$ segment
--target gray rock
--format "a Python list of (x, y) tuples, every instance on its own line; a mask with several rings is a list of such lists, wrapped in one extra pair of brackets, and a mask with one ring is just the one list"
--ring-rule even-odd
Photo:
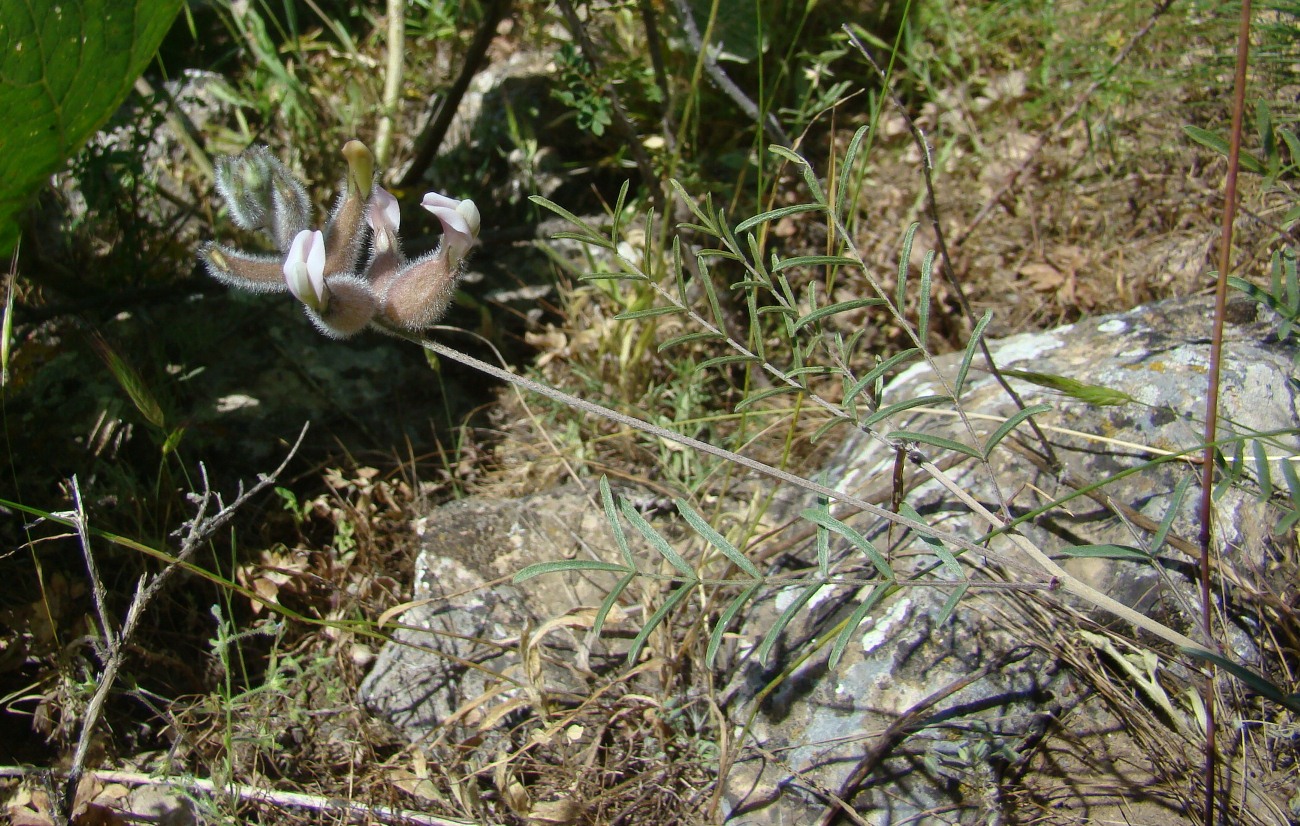
[[(816, 822), (828, 808), (828, 791), (847, 799), (867, 823), (933, 822), (994, 823), (1002, 818), (998, 779), (1020, 745), (1040, 735), (1046, 714), (1062, 712), (1081, 695), (1074, 681), (1042, 653), (1019, 651), (1014, 608), (999, 616), (1014, 593), (972, 589), (944, 625), (936, 621), (952, 587), (932, 586), (901, 589), (875, 607), (833, 669), (825, 647), (814, 652), (761, 701), (749, 729), (750, 745), (725, 781), (732, 823), (790, 824)], [(998, 366), (1061, 376), (1127, 393), (1141, 404), (1094, 407), (1021, 380), (1012, 380), (1027, 405), (1050, 403), (1056, 411), (1038, 418), (1048, 433), (1069, 477), (1086, 483), (1105, 479), (1154, 457), (1146, 448), (1176, 451), (1199, 444), (1206, 389), (1211, 308), (1206, 300), (1173, 300), (1047, 332), (1014, 336), (991, 344)], [(1295, 427), (1298, 417), (1292, 346), (1279, 342), (1250, 304), (1235, 307), (1224, 345), (1220, 435)], [(1049, 554), (1085, 543), (1149, 547), (1150, 532), (1131, 526), (1136, 517), (1159, 524), (1180, 481), (1198, 473), (1183, 462), (1165, 462), (1105, 486), (1106, 495), (1131, 509), (1128, 523), (1089, 498), (1076, 498), (1024, 525), (1021, 531)], [(726, 703), (739, 734), (765, 687), (848, 616), (870, 589), (823, 589), (798, 616), (766, 665), (754, 661), (756, 645), (798, 591), (789, 587), (760, 602), (745, 618)], [(1096, 588), (1188, 634), (1195, 623), (1190, 554), (1167, 545), (1160, 552), (1166, 563), (1077, 559), (1066, 566)], [(1001, 491), (1017, 515), (1072, 490), (1008, 445), (993, 454), (990, 473), (973, 460), (959, 461), (947, 471), (959, 486), (995, 512)], [(1261, 571), (1277, 554), (1276, 515), (1250, 491), (1232, 488), (1218, 499), (1216, 546), (1228, 572)], [(895, 453), (855, 430), (835, 456), (827, 475), (842, 490), (860, 492), (893, 474)], [(909, 467), (907, 500), (933, 526), (975, 539), (988, 528), (946, 490)], [(981, 442), (1016, 407), (988, 374), (972, 372), (962, 404), (974, 418)], [(974, 444), (958, 418), (912, 410), (882, 424), (881, 431), (909, 430)], [(885, 389), (884, 404), (944, 392), (932, 371), (923, 364), (901, 374)], [(1194, 481), (1173, 522), (1174, 535), (1196, 539), (1197, 487)], [(923, 546), (892, 549), (900, 573), (936, 561)], [(1258, 656), (1244, 618), (1228, 639), (1237, 657), (1251, 664)], [(777, 518), (793, 516), (816, 501), (793, 493)], [(888, 545), (887, 527), (853, 524), (882, 548)], [(1294, 455), (1297, 441), (1291, 435), (1268, 447), (1271, 455)], [(938, 360), (937, 367), (951, 379), (961, 361), (959, 353)], [(1032, 450), (1034, 442), (1024, 426), (1016, 437)], [(918, 446), (937, 462), (942, 450)], [(852, 559), (841, 547), (838, 565)]]
[(472, 498), (443, 505), (419, 523), (423, 543), (417, 562), (412, 608), (396, 620), (404, 626), (383, 649), (361, 688), (361, 699), (372, 712), (390, 721), (411, 741), (428, 737), (470, 701), (491, 697), (457, 720), (464, 725), (475, 724), (496, 706), (525, 694), (544, 701), (547, 696), (569, 694), (579, 690), (586, 654), (577, 632), (567, 627), (556, 628), (539, 641), (547, 653), (539, 670), (529, 671), (520, 657), (520, 640), (546, 622), (579, 606), (598, 604), (613, 580), (554, 576), (537, 577), (517, 586), (510, 584), (511, 576), (532, 563), (562, 560), (590, 553), (590, 543), (605, 550), (613, 546), (601, 509), (573, 484), (549, 492), (505, 500)]

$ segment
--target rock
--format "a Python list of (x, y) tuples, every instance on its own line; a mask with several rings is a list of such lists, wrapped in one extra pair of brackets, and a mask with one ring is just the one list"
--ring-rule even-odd
[(509, 581), (514, 574), (533, 563), (568, 559), (589, 554), (591, 546), (613, 548), (601, 507), (573, 484), (549, 492), (505, 500), (470, 498), (443, 505), (421, 521), (422, 546), (417, 562), (412, 608), (396, 620), (404, 625), (384, 647), (361, 688), (361, 699), (372, 712), (390, 721), (412, 741), (427, 737), (467, 703), (483, 697), (488, 700), (457, 720), (463, 725), (474, 725), (499, 704), (533, 691), (535, 696), (578, 691), (586, 654), (579, 642), (581, 619), (537, 641), (550, 652), (542, 661), (568, 663), (569, 667), (542, 664), (539, 671), (529, 671), (520, 658), (520, 639), (536, 632), (542, 623), (580, 606), (598, 605), (612, 580), (543, 575), (516, 586)]
[[(797, 616), (766, 665), (756, 662), (756, 645), (803, 586), (781, 589), (755, 605), (744, 619), (725, 706), (739, 737), (759, 696), (797, 657), (809, 655), (758, 704), (743, 754), (725, 780), (731, 822), (749, 824), (813, 823), (827, 811), (829, 791), (844, 798), (867, 823), (915, 822), (943, 811), (943, 822), (1000, 822), (1000, 777), (1022, 746), (1040, 736), (1047, 716), (1063, 714), (1084, 694), (1073, 677), (1039, 649), (1026, 650), (1012, 591), (972, 588), (945, 623), (937, 621), (953, 586), (936, 586), (933, 574), (930, 587), (901, 588), (872, 609), (835, 668), (813, 643), (830, 636), (872, 587), (822, 589)], [(1069, 477), (1081, 484), (1107, 479), (1155, 457), (1151, 449), (1177, 451), (1200, 443), (1208, 363), (1211, 304), (1198, 299), (1168, 301), (1042, 333), (1020, 335), (989, 343), (999, 367), (1057, 375), (1129, 394), (1137, 402), (1107, 408), (1090, 405), (1021, 380), (1011, 380), (1027, 405), (1050, 403), (1055, 412), (1039, 416)], [(1086, 543), (1150, 547), (1151, 527), (1162, 522), (1180, 480), (1193, 479), (1160, 555), (1166, 564), (1093, 558), (1073, 560), (1066, 566), (1096, 588), (1186, 633), (1194, 634), (1192, 556), (1176, 538), (1197, 536), (1197, 469), (1167, 461), (1106, 485), (1105, 494), (1128, 509), (1127, 524), (1106, 507), (1082, 496), (1023, 525), (1021, 532), (1049, 554)], [(1221, 399), (1221, 435), (1292, 428), (1298, 419), (1293, 346), (1278, 342), (1268, 321), (1255, 321), (1255, 304), (1236, 305), (1225, 339)], [(1226, 576), (1258, 576), (1278, 559), (1277, 513), (1245, 486), (1227, 489), (1217, 501), (1216, 547)], [(999, 489), (1019, 515), (1073, 490), (1007, 444), (991, 456), (991, 475), (974, 460), (959, 461), (947, 470), (959, 487), (996, 512)], [(859, 492), (893, 476), (895, 453), (855, 430), (839, 449), (826, 475), (842, 490)], [(932, 526), (975, 539), (989, 528), (945, 489), (909, 466), (907, 500)], [(972, 372), (962, 401), (983, 439), (1016, 408), (990, 374)], [(907, 430), (974, 444), (958, 418), (911, 410), (881, 424), (881, 432)], [(885, 388), (884, 404), (944, 392), (931, 369), (921, 364), (902, 373)], [(1249, 618), (1238, 618), (1226, 640), (1238, 659), (1258, 667)], [(936, 559), (916, 542), (891, 549), (899, 575)], [(775, 519), (791, 518), (817, 501), (792, 492)], [(891, 541), (886, 527), (855, 519), (854, 526), (884, 549)], [(1288, 436), (1268, 445), (1270, 455), (1293, 455), (1297, 440)], [(951, 379), (961, 362), (961, 353), (937, 359), (937, 368)], [(918, 448), (937, 463), (946, 452), (922, 443)], [(1032, 450), (1035, 441), (1023, 425), (1015, 436)], [(862, 555), (841, 547), (837, 565)], [(1089, 610), (1098, 622), (1116, 622), (1108, 613)], [(807, 555), (793, 566), (814, 565)], [(954, 576), (940, 567), (940, 582)]]

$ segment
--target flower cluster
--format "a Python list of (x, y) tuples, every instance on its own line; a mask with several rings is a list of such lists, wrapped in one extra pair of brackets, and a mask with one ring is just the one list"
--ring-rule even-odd
[(481, 219), (475, 203), (429, 192), (421, 204), (438, 218), (444, 231), (441, 243), (432, 253), (409, 261), (403, 253), (398, 233), (400, 212), (396, 198), (377, 184), (373, 155), (365, 145), (353, 139), (341, 149), (348, 165), (346, 180), (323, 230), (312, 229), (311, 206), (304, 185), (264, 146), (256, 146), (236, 156), (223, 158), (216, 167), (217, 189), (227, 203), (232, 220), (243, 229), (267, 233), (280, 254), (274, 256), (258, 255), (209, 241), (200, 252), (211, 276), (232, 286), (264, 292), (289, 290), (323, 334), (345, 339), (372, 324), (380, 329), (414, 332), (438, 322), (450, 304), (466, 255), (476, 242)]

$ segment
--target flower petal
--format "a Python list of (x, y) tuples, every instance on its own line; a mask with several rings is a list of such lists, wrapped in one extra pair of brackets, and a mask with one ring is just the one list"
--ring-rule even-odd
[(376, 187), (369, 204), (367, 214), (367, 221), (371, 228), (377, 232), (384, 228), (394, 232), (398, 230), (400, 222), (400, 210), (398, 201), (394, 196), (382, 187)]
[(320, 311), (328, 304), (324, 279), (325, 253), (323, 234), (319, 231), (302, 230), (295, 237), (291, 245), (283, 267), (286, 282), (290, 290), (299, 301), (315, 310)]

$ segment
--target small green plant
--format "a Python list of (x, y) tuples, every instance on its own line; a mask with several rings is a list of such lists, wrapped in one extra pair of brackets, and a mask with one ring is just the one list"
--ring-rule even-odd
[(612, 122), (612, 105), (596, 78), (589, 64), (585, 61), (572, 44), (564, 44), (557, 55), (560, 71), (561, 87), (553, 90), (552, 95), (562, 103), (575, 111), (579, 128), (601, 137)]

